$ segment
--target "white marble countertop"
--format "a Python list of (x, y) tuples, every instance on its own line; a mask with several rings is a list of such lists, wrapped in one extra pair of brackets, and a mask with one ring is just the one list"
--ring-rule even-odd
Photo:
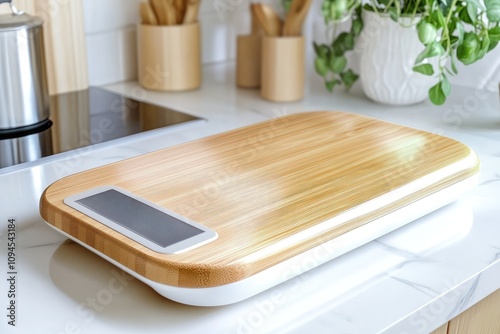
[[(222, 333), (413, 333), (428, 333), (491, 293), (500, 288), (500, 122), (498, 92), (478, 91), (456, 86), (446, 105), (437, 108), (427, 102), (409, 107), (390, 107), (370, 102), (360, 92), (327, 94), (318, 79), (312, 75), (303, 102), (279, 104), (262, 101), (257, 90), (241, 90), (234, 87), (234, 63), (205, 66), (203, 89), (182, 93), (145, 92), (134, 82), (109, 85), (108, 89), (202, 117), (205, 121), (150, 132), (80, 150), (45, 158), (37, 162), (0, 169), (0, 266), (7, 279), (0, 279), (1, 333)], [(64, 176), (108, 163), (281, 115), (309, 110), (338, 110), (354, 112), (445, 135), (460, 140), (476, 151), (482, 162), (482, 171), (479, 185), (455, 203), (274, 288), (242, 302), (224, 307), (204, 308), (185, 306), (167, 300), (142, 283), (123, 274), (115, 267), (49, 229), (38, 215), (38, 199), (46, 186)], [(7, 225), (9, 218), (15, 219), (16, 229), (16, 306), (16, 327), (8, 326), (9, 284)]]

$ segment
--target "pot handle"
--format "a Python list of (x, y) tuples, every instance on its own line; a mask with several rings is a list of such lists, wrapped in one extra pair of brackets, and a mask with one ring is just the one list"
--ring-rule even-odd
[(12, 0), (0, 0), (0, 6), (3, 3), (9, 3), (11, 10), (13, 15), (21, 15), (25, 13), (22, 11), (18, 11), (17, 9), (12, 2)]

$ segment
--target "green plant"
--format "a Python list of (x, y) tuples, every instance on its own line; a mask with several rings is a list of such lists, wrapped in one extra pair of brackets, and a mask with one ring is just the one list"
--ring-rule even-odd
[[(429, 100), (436, 105), (442, 105), (451, 91), (451, 87), (448, 76), (457, 74), (457, 60), (466, 65), (471, 64), (483, 58), (485, 54), (495, 48), (500, 40), (500, 0), (486, 0), (482, 3), (476, 0), (369, 0), (369, 3), (363, 5), (357, 0), (323, 0), (322, 9), (322, 15), (327, 25), (332, 27), (334, 37), (329, 44), (314, 44), (316, 54), (315, 63), (316, 72), (324, 78), (326, 88), (331, 92), (336, 85), (344, 85), (348, 90), (359, 77), (348, 67), (346, 53), (353, 50), (357, 39), (363, 28), (363, 22), (361, 14), (361, 9), (389, 15), (394, 21), (399, 22), (399, 17), (411, 17), (416, 23), (416, 30), (420, 41), (426, 48), (417, 56), (413, 70), (422, 74), (436, 77), (437, 83), (429, 89)], [(338, 23), (343, 21), (351, 17), (351, 26), (349, 31), (337, 34)], [(434, 67), (425, 60), (433, 57), (438, 57), (438, 65)]]

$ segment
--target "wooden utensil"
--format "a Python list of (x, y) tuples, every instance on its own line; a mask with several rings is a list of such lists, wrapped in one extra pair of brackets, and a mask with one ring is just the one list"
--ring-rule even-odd
[(300, 36), (302, 33), (302, 26), (304, 21), (306, 17), (310, 6), (312, 2), (311, 0), (293, 0), (291, 7), (286, 17), (283, 28), (283, 36)]
[(255, 3), (251, 8), (251, 9), (265, 33), (268, 36), (279, 36), (281, 35), (283, 23), (281, 19), (271, 7), (267, 5), (260, 3)]
[(150, 5), (156, 15), (158, 22), (159, 25), (167, 25), (167, 17), (165, 8), (164, 4), (165, 4), (164, 0), (149, 0)]
[(198, 18), (199, 7), (200, 5), (200, 0), (188, 0), (187, 4), (187, 8), (182, 22), (184, 24), (188, 24), (196, 22)]
[(256, 5), (253, 2), (251, 5), (250, 3), (251, 22), (251, 35), (256, 35), (260, 34), (261, 30), (259, 22), (256, 16), (255, 11), (252, 7)]
[(176, 0), (174, 1), (176, 13), (177, 24), (182, 24), (184, 19), (187, 8), (188, 1), (186, 0)]
[(140, 10), (141, 20), (143, 24), (154, 25), (158, 25), (158, 20), (149, 2), (141, 2), (140, 5)]
[(166, 19), (166, 25), (176, 25), (177, 23), (177, 16), (175, 4), (175, 0), (164, 0), (163, 5), (165, 13)]

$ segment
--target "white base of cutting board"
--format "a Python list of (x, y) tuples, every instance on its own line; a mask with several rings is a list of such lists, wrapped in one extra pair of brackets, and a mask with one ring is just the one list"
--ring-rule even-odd
[(155, 282), (140, 275), (105, 255), (99, 252), (66, 233), (49, 224), (54, 229), (98, 255), (151, 287), (166, 298), (185, 304), (197, 306), (218, 306), (230, 304), (246, 299), (301, 274), (345, 253), (386, 234), (450, 203), (455, 200), (462, 194), (477, 184), (479, 173), (473, 176), (388, 214), (382, 217), (333, 239), (327, 240), (318, 246), (238, 282), (220, 286), (205, 288), (185, 288), (166, 285)]

